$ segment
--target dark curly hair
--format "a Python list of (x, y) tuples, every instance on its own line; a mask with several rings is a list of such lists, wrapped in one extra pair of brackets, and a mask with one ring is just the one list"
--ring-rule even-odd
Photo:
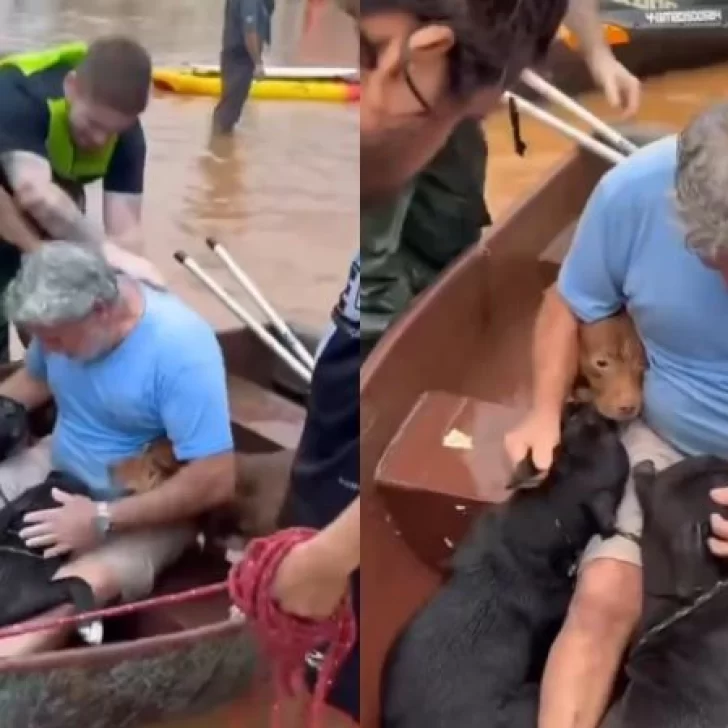
[(508, 87), (515, 82), (523, 69), (543, 59), (566, 13), (568, 0), (359, 0), (359, 15), (363, 17), (385, 12), (399, 11), (413, 15), (424, 24), (437, 23), (449, 26), (454, 32), (456, 44), (451, 53), (451, 91), (459, 95), (467, 95), (482, 87), (498, 84)]

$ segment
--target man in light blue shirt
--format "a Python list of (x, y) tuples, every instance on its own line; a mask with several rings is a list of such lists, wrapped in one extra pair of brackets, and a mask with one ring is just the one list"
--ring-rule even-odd
[[(57, 493), (58, 508), (29, 515), (21, 535), (29, 546), (45, 549), (46, 555), (73, 555), (62, 575), (85, 578), (100, 603), (120, 596), (127, 601), (148, 595), (160, 570), (174, 561), (195, 538), (194, 517), (231, 499), (234, 487), (234, 455), (222, 354), (211, 326), (173, 295), (116, 272), (98, 252), (72, 243), (52, 242), (27, 255), (6, 296), (8, 318), (33, 336), (24, 367), (0, 385), (0, 392), (32, 410), (53, 397), (59, 410), (55, 428), (48, 440), (0, 464), (0, 486), (6, 499), (12, 499), (44, 479), (52, 468), (83, 481), (91, 489), (91, 499)], [(140, 454), (149, 443), (164, 435), (171, 440), (177, 459), (186, 463), (179, 472), (150, 492), (129, 496), (110, 474), (117, 463)], [(49, 648), (47, 635), (29, 636), (0, 644), (3, 655)]]
[[(649, 367), (645, 376), (643, 417), (627, 429), (624, 439), (632, 463), (651, 458), (659, 470), (690, 454), (712, 454), (728, 458), (728, 195), (728, 104), (706, 110), (677, 137), (671, 136), (646, 147), (605, 175), (593, 193), (578, 226), (573, 244), (563, 264), (556, 289), (548, 291), (535, 330), (534, 408), (524, 422), (505, 438), (510, 457), (517, 462), (530, 448), (538, 467), (548, 468), (559, 434), (559, 414), (576, 375), (577, 323), (598, 321), (627, 307), (645, 345)], [(618, 513), (619, 536), (607, 540), (595, 539), (585, 553), (570, 613), (550, 656), (542, 691), (540, 728), (597, 728), (611, 693), (613, 681), (641, 612), (641, 558), (639, 542), (643, 520), (631, 480)], [(708, 545), (719, 556), (728, 556), (726, 524), (717, 519)]]

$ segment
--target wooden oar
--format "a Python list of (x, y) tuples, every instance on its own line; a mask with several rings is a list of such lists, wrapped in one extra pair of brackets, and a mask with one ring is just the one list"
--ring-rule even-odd
[(314, 367), (314, 358), (306, 348), (298, 339), (283, 319), (265, 297), (262, 292), (245, 271), (238, 265), (224, 245), (212, 238), (207, 238), (206, 243), (210, 250), (216, 254), (228, 269), (230, 273), (257, 305), (261, 311), (265, 313), (273, 327), (277, 330), (284, 342), (295, 356), (311, 371)]
[(521, 75), (521, 80), (549, 101), (565, 109), (587, 124), (609, 142), (625, 154), (630, 154), (637, 151), (638, 147), (612, 127), (591, 112), (583, 106), (551, 84), (530, 69), (526, 69)]
[(177, 251), (174, 255), (175, 260), (188, 270), (200, 281), (242, 322), (251, 329), (266, 346), (299, 376), (305, 383), (310, 383), (312, 378), (311, 371), (296, 357), (273, 336), (267, 331), (263, 325), (220, 286), (193, 258), (183, 251)]
[(611, 163), (616, 164), (625, 159), (626, 155), (603, 143), (566, 122), (542, 108), (511, 92), (507, 92), (502, 96), (505, 103), (512, 99), (515, 103), (518, 110), (543, 123)]

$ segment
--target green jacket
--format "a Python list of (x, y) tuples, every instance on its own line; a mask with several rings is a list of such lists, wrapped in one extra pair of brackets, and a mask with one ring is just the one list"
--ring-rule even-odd
[(362, 213), (360, 238), (361, 254), (361, 337), (371, 346), (406, 308), (415, 296), (431, 284), (444, 269), (467, 248), (480, 240), (482, 228), (490, 222), (484, 201), (485, 168), (487, 151), (484, 136), (479, 122), (468, 120), (457, 127), (446, 144), (408, 190), (395, 200)]

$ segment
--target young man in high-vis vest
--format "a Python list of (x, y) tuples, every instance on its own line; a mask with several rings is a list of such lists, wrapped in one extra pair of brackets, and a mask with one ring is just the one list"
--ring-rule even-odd
[[(41, 51), (7, 56), (0, 61), (0, 92), (4, 101), (0, 107), (0, 181), (44, 238), (76, 240), (103, 247), (109, 261), (130, 268), (142, 245), (141, 210), (147, 145), (139, 119), (149, 100), (152, 67), (148, 52), (135, 41), (119, 36), (108, 36), (89, 44), (73, 43)], [(0, 243), (0, 294), (19, 269), (21, 250), (13, 239)], [(103, 229), (86, 217), (84, 186), (99, 179), (103, 181)], [(161, 280), (148, 262), (136, 257), (144, 277)], [(0, 325), (0, 349), (7, 349), (7, 327)]]
[[(139, 232), (146, 152), (145, 138), (139, 119), (148, 104), (151, 82), (151, 60), (146, 50), (133, 40), (118, 36), (108, 36), (91, 44), (75, 43), (39, 52), (11, 55), (0, 61), (0, 90), (4, 99), (0, 111), (0, 161), (20, 205), (50, 237), (96, 241), (109, 237), (125, 247), (136, 247)], [(104, 231), (95, 230), (76, 205), (71, 205), (70, 197), (79, 198), (84, 185), (103, 179), (104, 194), (103, 205)]]

